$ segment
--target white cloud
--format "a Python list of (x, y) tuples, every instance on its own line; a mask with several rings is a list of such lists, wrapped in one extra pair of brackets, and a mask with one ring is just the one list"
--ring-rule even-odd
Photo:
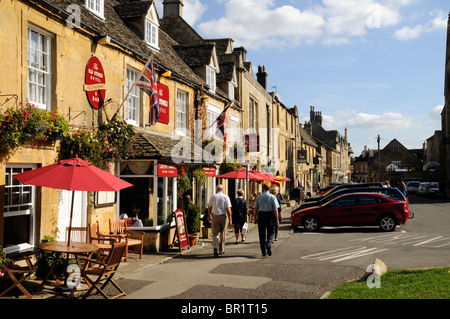
[(415, 39), (419, 37), (423, 34), (432, 32), (437, 30), (446, 29), (447, 27), (447, 20), (446, 15), (443, 11), (439, 10), (434, 11), (429, 14), (433, 17), (424, 24), (418, 24), (414, 26), (406, 26), (399, 29), (394, 33), (394, 37), (401, 41), (405, 41)]
[[(276, 6), (275, 0), (220, 0), (219, 2), (224, 5), (225, 10), (221, 18), (207, 21), (199, 24), (198, 31), (206, 38), (213, 37), (232, 37), (235, 41), (235, 45), (243, 45), (248, 48), (287, 46), (295, 46), (320, 42), (328, 46), (345, 45), (351, 43), (351, 37), (364, 37), (369, 29), (396, 26), (401, 20), (400, 9), (404, 6), (410, 5), (418, 0), (323, 0), (319, 3), (308, 1), (309, 5), (301, 8), (291, 5)], [(185, 6), (186, 11), (190, 4), (186, 1)], [(199, 0), (189, 0), (194, 3)]]
[(346, 128), (357, 130), (355, 129), (372, 130), (379, 130), (388, 129), (391, 131), (396, 131), (411, 127), (413, 124), (413, 120), (409, 117), (397, 112), (387, 112), (380, 114), (359, 112), (350, 110), (337, 111), (334, 116), (323, 116), (323, 127), (333, 127), (339, 130), (342, 130)]
[(207, 9), (207, 7), (206, 6), (202, 4), (200, 0), (185, 0), (184, 2), (183, 13), (183, 17), (186, 22), (191, 25), (194, 25), (201, 17)]
[(439, 121), (441, 120), (441, 113), (444, 107), (443, 105), (437, 105), (432, 109), (430, 110), (429, 115), (431, 119)]
[(201, 23), (198, 28), (200, 33), (207, 37), (231, 37), (236, 41), (236, 45), (244, 45), (250, 48), (255, 48), (261, 46), (275, 46), (292, 44), (296, 45), (310, 41), (321, 35), (324, 22), (323, 17), (315, 13), (311, 10), (300, 10), (292, 6), (286, 5), (278, 7), (274, 7), (272, 0), (230, 0), (225, 3), (225, 13), (222, 18)]

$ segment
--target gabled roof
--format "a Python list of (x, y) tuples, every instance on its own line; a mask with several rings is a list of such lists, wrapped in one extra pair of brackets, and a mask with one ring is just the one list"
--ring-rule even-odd
[(307, 132), (304, 128), (300, 127), (300, 134), (302, 142), (306, 144), (314, 147), (318, 147), (318, 145), (315, 141), (313, 137), (308, 133)]
[[(80, 6), (80, 13), (81, 27), (89, 30), (99, 35), (108, 35), (113, 43), (138, 56), (145, 61), (152, 55), (152, 51), (148, 46), (145, 41), (138, 36), (125, 22), (121, 17), (137, 17), (148, 13), (148, 9), (154, 1), (142, 1), (122, 2), (115, 0), (104, 0), (104, 21), (93, 15), (84, 5), (84, 0), (46, 0), (46, 2), (40, 2), (40, 4), (61, 17), (64, 22), (71, 13), (66, 11), (69, 4), (76, 4)], [(165, 70), (170, 70), (175, 75), (197, 85), (203, 85), (207, 83), (193, 71), (178, 55), (173, 48), (173, 46), (179, 45), (163, 31), (159, 28), (159, 44), (160, 52), (154, 53), (155, 68), (161, 68)], [(34, 2), (29, 1), (30, 5), (35, 6)], [(118, 8), (119, 13), (115, 10)]]
[(152, 0), (148, 1), (128, 1), (124, 2), (114, 5), (115, 10), (121, 19), (139, 18), (143, 18), (147, 16), (148, 12), (150, 9), (153, 2)]
[(216, 78), (217, 82), (231, 82), (236, 83), (236, 78), (235, 63), (233, 62), (224, 62), (219, 64), (220, 70)]
[(213, 65), (214, 67), (218, 68), (216, 52), (214, 43), (204, 43), (206, 44), (182, 45), (178, 45), (174, 47), (174, 48), (177, 53), (189, 66), (193, 67)]

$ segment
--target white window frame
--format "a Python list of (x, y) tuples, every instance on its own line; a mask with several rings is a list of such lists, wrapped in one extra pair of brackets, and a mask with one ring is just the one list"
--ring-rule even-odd
[[(29, 103), (33, 104), (40, 109), (51, 110), (51, 46), (53, 35), (35, 26), (29, 25), (27, 32), (27, 94)], [(38, 35), (38, 41), (36, 44), (31, 42), (33, 33)], [(34, 61), (30, 61), (32, 56), (35, 56)]]
[(157, 24), (153, 21), (147, 17), (145, 20), (145, 40), (148, 46), (157, 50), (159, 50), (159, 34), (158, 36), (159, 29)]
[[(135, 126), (139, 126), (140, 118), (140, 90), (138, 86), (134, 86), (134, 87), (128, 96), (126, 102), (126, 113), (127, 123)], [(127, 66), (126, 73), (126, 93), (128, 93), (130, 89), (133, 85), (137, 78), (139, 74), (139, 72)], [(134, 117), (133, 114), (133, 110), (134, 112)]]
[(104, 17), (104, 0), (85, 0), (85, 5), (88, 10), (97, 16), (102, 19), (106, 19)]
[(188, 93), (180, 90), (177, 90), (176, 112), (176, 134), (182, 136), (186, 136), (187, 130), (187, 109)]
[(207, 120), (209, 137), (212, 138), (218, 138), (217, 134), (217, 121), (215, 121), (220, 114), (221, 114), (222, 110), (219, 106), (212, 104), (208, 101), (207, 108)]
[(210, 91), (211, 91), (215, 93), (216, 87), (216, 72), (214, 68), (210, 66), (206, 66), (206, 83), (209, 87)]
[(229, 135), (228, 141), (232, 144), (233, 144), (238, 141), (239, 141), (240, 135), (239, 125), (240, 119), (238, 116), (232, 114), (231, 113), (229, 117), (230, 121), (230, 126), (228, 131)]
[(232, 102), (235, 98), (235, 86), (232, 82), (228, 82), (228, 97)]
[[(9, 254), (31, 248), (35, 244), (34, 240), (35, 236), (35, 220), (34, 216), (35, 208), (35, 192), (36, 187), (32, 185), (25, 185), (13, 178), (14, 171), (20, 169), (20, 172), (24, 172), (25, 170), (34, 169), (38, 166), (34, 164), (6, 164), (6, 170), (11, 173), (5, 176), (5, 200), (3, 218), (15, 217), (16, 216), (30, 215), (30, 225), (29, 234), (30, 242), (21, 243), (7, 247), (5, 247), (5, 251)], [(9, 205), (8, 190), (10, 188), (12, 193), (14, 191), (18, 194), (22, 194), (27, 188), (30, 196), (29, 202), (16, 205)], [(10, 209), (17, 206), (18, 210)], [(30, 207), (25, 209), (25, 206), (29, 206)]]

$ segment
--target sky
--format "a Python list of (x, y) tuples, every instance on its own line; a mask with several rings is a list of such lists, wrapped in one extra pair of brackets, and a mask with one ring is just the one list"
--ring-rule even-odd
[[(441, 129), (440, 115), (444, 102), (444, 80), (447, 20), (450, 9), (450, 2), (445, 0), (233, 0), (184, 0), (183, 17), (203, 38), (233, 38), (233, 48), (243, 46), (247, 51), (247, 60), (252, 62), (253, 72), (257, 72), (258, 65), (265, 65), (268, 76), (267, 91), (276, 93), (288, 108), (298, 106), (301, 125), (309, 120), (310, 105), (322, 113), (325, 130), (337, 130), (343, 135), (346, 127), (354, 156), (359, 156), (364, 148), (378, 149), (377, 136), (379, 136), (381, 149), (395, 138), (407, 148), (412, 149), (422, 148), (425, 140)], [(162, 0), (156, 0), (158, 15), (163, 16)]]

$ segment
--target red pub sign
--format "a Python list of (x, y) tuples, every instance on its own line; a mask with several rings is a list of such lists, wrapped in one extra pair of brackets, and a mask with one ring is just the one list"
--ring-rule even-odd
[(101, 63), (98, 58), (93, 56), (89, 60), (86, 66), (85, 78), (85, 82), (84, 89), (86, 92), (89, 103), (93, 109), (98, 109), (103, 106), (105, 100), (106, 92), (106, 85), (105, 74)]
[(163, 164), (158, 164), (157, 169), (157, 173), (158, 177), (177, 177), (178, 172), (176, 167), (174, 166)]
[(216, 175), (216, 168), (212, 167), (202, 167), (202, 171), (206, 174), (207, 177), (215, 177)]
[(168, 86), (165, 85), (160, 83), (157, 83), (158, 94), (159, 112), (159, 118), (157, 122), (159, 123), (168, 124), (169, 122), (169, 90)]

